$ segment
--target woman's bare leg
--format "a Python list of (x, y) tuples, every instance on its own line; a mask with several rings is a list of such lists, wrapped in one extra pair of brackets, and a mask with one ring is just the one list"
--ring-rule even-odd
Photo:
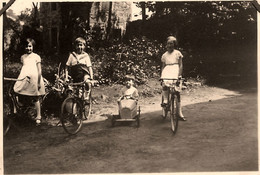
[(40, 123), (41, 121), (40, 122), (41, 118), (41, 107), (39, 99), (35, 102), (35, 107), (37, 112), (36, 123)]

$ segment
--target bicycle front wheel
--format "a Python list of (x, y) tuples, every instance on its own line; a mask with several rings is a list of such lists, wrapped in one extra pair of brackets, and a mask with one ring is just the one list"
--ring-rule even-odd
[[(167, 116), (168, 114), (168, 109), (167, 104), (166, 106), (162, 106), (162, 117), (164, 120)], [(161, 103), (162, 105), (164, 101), (164, 97), (162, 95), (162, 103)]]
[(78, 133), (82, 127), (83, 121), (82, 119), (83, 111), (81, 103), (79, 99), (72, 97), (67, 97), (62, 104), (61, 111), (61, 122), (64, 129), (68, 134), (73, 135)]
[(177, 132), (178, 124), (177, 108), (177, 102), (178, 104), (177, 97), (176, 95), (173, 95), (171, 100), (170, 103), (171, 103), (170, 106), (170, 115), (171, 125), (171, 129), (174, 134)]
[(88, 119), (91, 113), (92, 103), (92, 99), (91, 94), (90, 92), (88, 100), (85, 100), (84, 105), (83, 114), (84, 112), (84, 118), (87, 119)]

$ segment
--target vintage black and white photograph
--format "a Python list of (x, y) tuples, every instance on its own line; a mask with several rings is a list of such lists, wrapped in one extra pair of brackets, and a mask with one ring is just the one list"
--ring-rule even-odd
[(3, 0), (0, 7), (1, 23), (2, 103), (2, 161), (1, 173), (6, 174), (50, 174), (171, 173), (220, 173), (255, 174), (259, 173), (258, 131), (257, 44), (257, 20), (259, 16), (260, 6), (257, 0), (251, 1), (117, 1), (52, 0)]

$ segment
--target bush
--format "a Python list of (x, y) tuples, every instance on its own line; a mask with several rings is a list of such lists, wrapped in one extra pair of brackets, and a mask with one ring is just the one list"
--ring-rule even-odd
[[(94, 78), (102, 84), (109, 84), (116, 83), (121, 84), (126, 81), (124, 78), (126, 74), (134, 75), (137, 81), (137, 84), (143, 84), (149, 80), (150, 78), (154, 78), (158, 79), (160, 76), (161, 56), (165, 51), (163, 44), (155, 40), (150, 40), (144, 37), (142, 39), (136, 38), (130, 39), (127, 43), (118, 42), (120, 43), (106, 43), (102, 47), (98, 48), (93, 48), (87, 52), (90, 54), (93, 67), (94, 74)], [(48, 57), (42, 53), (38, 53), (42, 56), (42, 69), (43, 77), (47, 79), (51, 82), (53, 82), (55, 77), (54, 74), (57, 72), (59, 61), (63, 60), (62, 65), (63, 63), (62, 69), (66, 61), (67, 57), (60, 55), (53, 55), (50, 57)], [(198, 60), (199, 60), (197, 56), (192, 56), (192, 51), (185, 51), (184, 49), (180, 49), (184, 56), (184, 77), (197, 77), (199, 68), (198, 65)], [(4, 76), (11, 77), (16, 77), (19, 75), (20, 69), (21, 64), (18, 64), (16, 60), (16, 63), (6, 62), (5, 64), (7, 68)]]
[(141, 39), (134, 38), (129, 41), (129, 43), (114, 44), (106, 48), (101, 48), (94, 54), (92, 59), (95, 76), (96, 79), (100, 80), (101, 83), (107, 83), (109, 84), (113, 82), (116, 83), (120, 83), (124, 82), (124, 75), (129, 74), (134, 75), (137, 80), (137, 83), (141, 84), (145, 82), (149, 78), (154, 77), (158, 77), (160, 72), (160, 59), (163, 52), (162, 46), (163, 45), (155, 41), (152, 42), (145, 38)]

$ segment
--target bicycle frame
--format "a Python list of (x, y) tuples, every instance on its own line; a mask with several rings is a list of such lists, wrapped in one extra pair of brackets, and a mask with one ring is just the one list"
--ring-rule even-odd
[[(169, 106), (169, 103), (174, 95), (178, 95), (177, 92), (178, 94), (181, 90), (182, 86), (182, 80), (178, 81), (180, 80), (172, 79), (165, 79), (168, 80), (173, 80), (173, 82), (166, 84), (165, 85), (167, 88), (168, 93), (168, 97), (166, 98), (168, 98), (168, 102), (167, 106)], [(179, 83), (179, 86), (176, 85)]]
[[(178, 81), (173, 80), (172, 82), (163, 82), (164, 84), (167, 88), (168, 94), (167, 99), (168, 97), (168, 101), (167, 105), (163, 107), (163, 110), (164, 114), (163, 118), (166, 118), (168, 111), (170, 111), (171, 127), (171, 129), (174, 134), (177, 132), (178, 124), (177, 108), (179, 101), (179, 93), (182, 87), (182, 81)], [(176, 85), (179, 83), (179, 86)]]
[[(12, 109), (11, 110), (11, 115), (16, 114), (27, 114), (28, 111), (34, 107), (34, 104), (32, 100), (29, 96), (21, 95), (15, 93), (13, 89), (14, 83), (13, 83), (9, 86), (8, 93), (8, 97), (10, 101), (9, 100), (10, 106), (10, 108), (14, 108)], [(30, 78), (28, 77), (26, 77), (22, 79), (6, 78), (4, 76), (4, 80), (11, 81), (22, 81), (24, 80), (29, 81)], [(29, 101), (24, 99), (30, 99)], [(19, 104), (20, 103), (22, 104)]]
[(89, 93), (89, 100), (85, 100), (84, 98), (85, 88), (88, 83), (93, 83), (97, 81), (89, 80), (87, 80), (82, 82), (76, 83), (70, 83), (65, 86), (68, 86), (66, 87), (71, 89), (71, 93), (63, 102), (61, 108), (61, 122), (64, 129), (68, 134), (72, 135), (77, 134), (80, 130), (82, 126), (83, 119), (83, 115), (84, 115), (86, 120), (90, 114), (91, 108), (91, 96)]
[[(66, 85), (68, 89), (70, 89), (72, 93), (70, 94), (73, 96), (78, 98), (82, 100), (84, 100), (84, 95), (82, 94), (84, 94), (86, 90), (86, 86), (89, 86), (90, 85), (89, 89), (91, 90), (92, 84), (94, 84), (98, 82), (95, 80), (91, 80), (87, 79), (87, 80), (82, 81), (84, 82), (73, 83), (69, 83)], [(73, 90), (76, 89), (76, 91)]]

